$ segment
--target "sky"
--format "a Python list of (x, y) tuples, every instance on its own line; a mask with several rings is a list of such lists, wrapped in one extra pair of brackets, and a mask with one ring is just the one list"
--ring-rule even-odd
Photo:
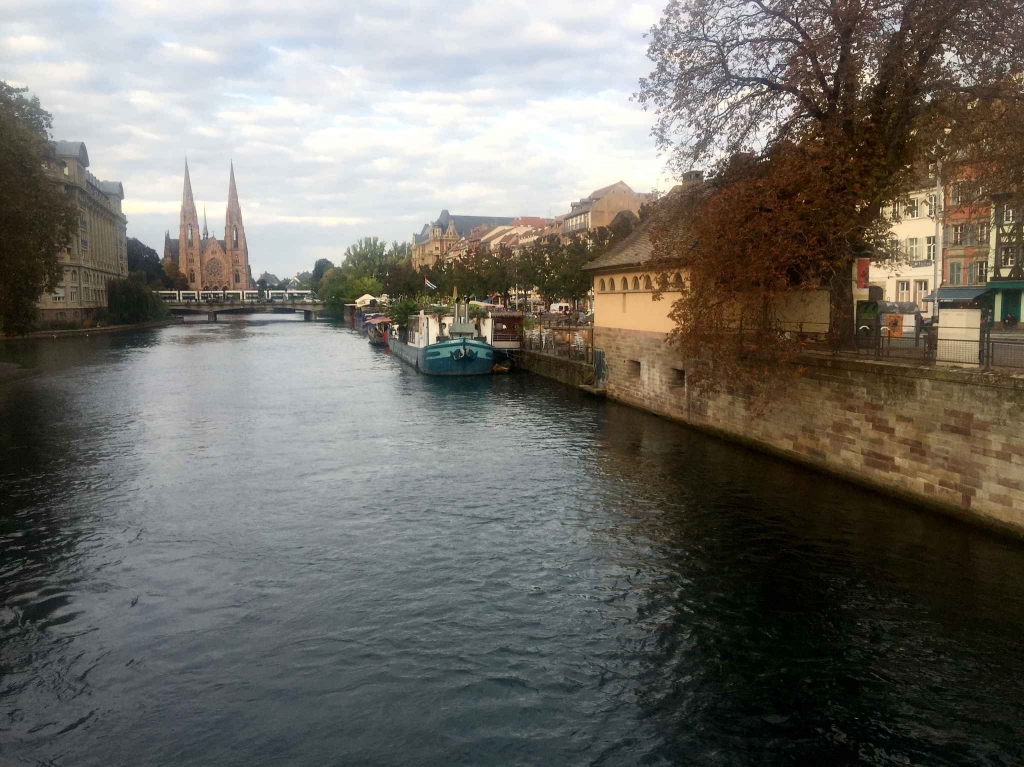
[(553, 216), (568, 211), (570, 201), (621, 179), (638, 192), (672, 185), (649, 132), (654, 118), (630, 100), (640, 78), (651, 70), (643, 34), (658, 21), (665, 0), (475, 0), (291, 0), (0, 0), (0, 79), (28, 87), (54, 116), (54, 139), (85, 141), (95, 176), (124, 183), (128, 233), (162, 253), (165, 229), (176, 238), (186, 155), (200, 218), (205, 207), (212, 232), (223, 238), (230, 161), (234, 165), (254, 276), (268, 270), (282, 277), (306, 270), (321, 256), (338, 263), (345, 248), (363, 235), (404, 242), (446, 208), (453, 214)]

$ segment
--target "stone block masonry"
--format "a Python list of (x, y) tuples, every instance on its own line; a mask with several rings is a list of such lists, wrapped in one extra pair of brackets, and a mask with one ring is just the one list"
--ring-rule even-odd
[(785, 395), (760, 416), (751, 415), (743, 396), (733, 394), (697, 395), (686, 382), (686, 366), (675, 349), (666, 344), (664, 333), (595, 328), (595, 346), (605, 351), (608, 374), (606, 388), (608, 397), (667, 417), (968, 519), (1024, 537), (1024, 377), (1018, 377), (813, 355), (800, 359), (806, 373), (795, 379)]
[(519, 361), (523, 368), (531, 372), (576, 387), (594, 385), (594, 366), (578, 361), (570, 360), (532, 351), (522, 350), (519, 354)]

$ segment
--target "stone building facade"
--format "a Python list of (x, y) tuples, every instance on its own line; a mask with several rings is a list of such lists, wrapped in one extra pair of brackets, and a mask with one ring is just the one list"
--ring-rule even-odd
[(474, 231), (486, 227), (485, 231), (498, 226), (509, 225), (516, 217), (462, 216), (453, 216), (443, 209), (438, 219), (425, 225), (421, 231), (413, 235), (411, 263), (414, 268), (419, 269), (432, 267), (440, 261), (447, 260), (448, 253), (462, 240), (468, 240)]
[(562, 219), (562, 236), (583, 235), (588, 231), (602, 227), (608, 227), (619, 213), (626, 210), (638, 215), (641, 206), (648, 200), (649, 195), (634, 192), (623, 180), (594, 191), (589, 196), (571, 204), (571, 209)]
[(119, 181), (100, 181), (88, 170), (90, 162), (86, 146), (81, 142), (57, 141), (54, 146), (56, 155), (55, 178), (69, 197), (78, 203), (79, 227), (69, 248), (59, 255), (64, 268), (62, 279), (54, 292), (42, 295), (37, 305), (41, 323), (45, 325), (66, 322), (79, 322), (90, 319), (99, 311), (107, 308), (107, 282), (127, 276), (126, 218), (121, 210), (125, 191)]
[(256, 289), (252, 279), (246, 237), (232, 163), (230, 169), (228, 200), (223, 240), (210, 236), (204, 216), (204, 223), (201, 233), (191, 185), (188, 166), (186, 161), (182, 202), (179, 220), (179, 238), (171, 239), (168, 231), (165, 235), (164, 259), (173, 261), (188, 281), (191, 290), (219, 291)]

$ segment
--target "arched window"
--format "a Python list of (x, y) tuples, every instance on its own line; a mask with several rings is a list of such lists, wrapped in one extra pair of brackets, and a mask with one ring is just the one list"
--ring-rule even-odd
[(640, 285), (638, 277), (634, 276), (632, 282), (632, 289), (634, 290), (638, 290), (640, 289)]
[(621, 290), (623, 291), (627, 291), (628, 289), (628, 282), (626, 277), (623, 277), (621, 281)]
[(673, 286), (677, 288), (677, 289), (681, 289), (683, 284), (681, 274), (676, 272), (673, 279)]
[(644, 282), (644, 286), (645, 290), (653, 290), (652, 280), (649, 275), (645, 277)]
[(188, 245), (193, 245), (193, 232), (192, 225), (189, 223), (187, 233), (187, 241)]
[(78, 279), (78, 274), (76, 270), (72, 270), (71, 275), (71, 280), (73, 281), (77, 281)]
[(194, 271), (190, 271), (189, 274), (189, 278), (188, 278), (191, 283), (195, 283), (195, 275)]
[(599, 291), (603, 293), (606, 289), (606, 285), (604, 279), (601, 279), (599, 283)]
[(233, 227), (233, 233), (232, 238), (234, 247), (238, 247), (238, 232), (237, 227)]
[(240, 277), (239, 273), (235, 272), (234, 275), (234, 283), (239, 285), (240, 281)]

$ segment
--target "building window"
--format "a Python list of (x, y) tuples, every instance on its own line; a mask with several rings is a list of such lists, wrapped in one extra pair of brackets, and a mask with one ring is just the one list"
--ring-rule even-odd
[(928, 216), (933, 219), (938, 213), (936, 202), (936, 194), (928, 194), (927, 198)]
[(83, 237), (80, 241), (80, 245), (81, 249), (86, 250), (88, 249), (88, 239)]
[(236, 248), (238, 245), (238, 232), (237, 227), (233, 227), (233, 244)]
[(603, 293), (606, 289), (606, 284), (603, 278), (599, 282), (599, 291)]
[(1000, 263), (1002, 267), (1013, 267), (1016, 263), (1016, 259), (1015, 248), (1012, 246), (1002, 246), (1000, 253)]
[(641, 362), (637, 360), (626, 360), (626, 372), (628, 377), (633, 378), (640, 378), (641, 374)]
[(189, 278), (188, 278), (191, 283), (195, 283), (195, 273), (191, 271), (189, 273)]
[(926, 259), (933, 262), (935, 259), (936, 247), (935, 236), (930, 236), (926, 238)]
[(640, 289), (640, 285), (638, 277), (634, 276), (632, 282), (632, 289), (636, 291)]
[(962, 285), (962, 262), (951, 262), (949, 265), (949, 284), (955, 286)]
[(1005, 206), (1003, 212), (1003, 222), (1006, 224), (1011, 224), (1015, 222), (1015, 209), (1009, 206)]
[(990, 238), (990, 226), (989, 222), (982, 222), (978, 224), (977, 246), (984, 247), (988, 246)]
[(685, 370), (674, 368), (670, 368), (669, 373), (669, 385), (671, 388), (678, 389), (685, 388), (686, 377)]
[(913, 299), (915, 303), (920, 304), (922, 300), (928, 293), (928, 280), (914, 280), (914, 292)]
[(628, 289), (628, 282), (626, 277), (623, 277), (621, 281), (621, 290), (623, 291), (627, 291)]
[(909, 258), (913, 261), (920, 260), (921, 254), (920, 238), (908, 238), (906, 247)]
[(88, 224), (87, 220), (84, 218), (80, 218), (80, 229), (83, 230), (87, 230)]
[(905, 209), (906, 218), (917, 219), (919, 216), (919, 202), (915, 197), (906, 202)]
[(644, 277), (644, 289), (649, 291), (653, 289), (652, 280), (649, 275)]
[(78, 274), (76, 270), (72, 270), (71, 273), (71, 280), (77, 282), (78, 278)]
[(187, 244), (191, 246), (193, 243), (193, 233), (192, 226), (190, 223), (187, 230)]
[(966, 226), (962, 224), (952, 225), (952, 246), (962, 246), (965, 244), (966, 236)]
[(910, 281), (905, 281), (901, 280), (896, 282), (896, 291), (897, 295), (896, 300), (899, 302), (906, 302), (910, 301)]
[(77, 290), (71, 290), (70, 293), (70, 300), (73, 301), (77, 301), (78, 299), (78, 294)]
[(898, 220), (900, 216), (900, 205), (898, 201), (892, 202), (891, 211), (891, 218), (894, 220)]
[(234, 283), (239, 285), (240, 281), (240, 275), (236, 272), (234, 275)]
[(62, 171), (64, 176), (68, 176), (70, 175), (68, 166), (66, 163), (62, 163)]
[(987, 277), (987, 262), (983, 261), (975, 261), (968, 265), (968, 284), (985, 284)]

